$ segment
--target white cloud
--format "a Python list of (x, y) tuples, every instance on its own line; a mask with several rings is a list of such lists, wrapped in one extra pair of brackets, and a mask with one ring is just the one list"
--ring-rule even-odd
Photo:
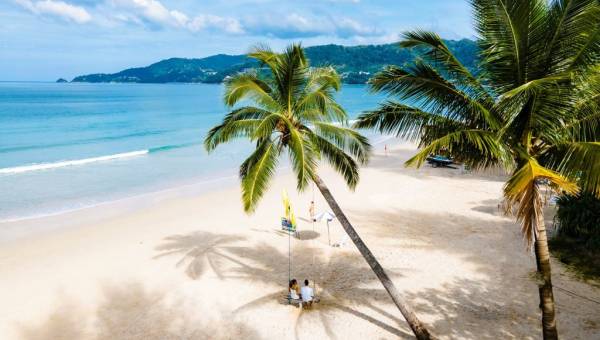
[(401, 40), (400, 33), (390, 33), (371, 37), (361, 36), (356, 36), (352, 39), (355, 43), (362, 44), (382, 44), (395, 43)]
[(228, 18), (211, 15), (199, 15), (192, 20), (188, 23), (187, 27), (194, 32), (206, 29), (211, 29), (223, 31), (227, 33), (234, 34), (240, 34), (244, 33), (244, 29), (238, 20), (233, 18)]
[(183, 26), (187, 24), (188, 23), (190, 19), (189, 20), (188, 16), (181, 12), (174, 10), (173, 9), (170, 13), (171, 17), (176, 21), (179, 26)]
[[(279, 38), (298, 38), (322, 36), (331, 36), (343, 38), (376, 36), (383, 33), (374, 27), (364, 25), (354, 20), (347, 18), (333, 18), (322, 16), (307, 16), (296, 13), (289, 13), (280, 15), (272, 14), (261, 16), (249, 16), (241, 20), (236, 18), (209, 14), (201, 14), (194, 16), (168, 8), (159, 0), (107, 0), (115, 13), (120, 13), (116, 20), (138, 24), (142, 24), (154, 28), (176, 28), (188, 30), (192, 32), (209, 31), (215, 31), (230, 34), (239, 34), (262, 35)], [(280, 19), (273, 21), (273, 16)]]
[[(230, 34), (240, 34), (244, 32), (242, 27), (237, 19), (212, 15), (203, 14), (192, 17), (184, 13), (177, 10), (170, 10), (158, 0), (109, 0), (110, 6), (120, 12), (119, 16), (114, 18), (123, 21), (145, 24), (155, 28), (163, 28), (165, 27), (186, 29), (192, 32), (197, 32), (203, 30), (210, 30), (221, 31)], [(129, 14), (123, 14), (124, 11)]]
[(110, 3), (113, 7), (129, 12), (142, 20), (152, 24), (159, 25), (179, 26), (181, 25), (180, 21), (183, 19), (187, 21), (187, 17), (182, 18), (183, 13), (176, 11), (169, 11), (161, 2), (154, 0), (111, 0)]
[(273, 37), (287, 39), (292, 38), (303, 38), (321, 36), (332, 36), (342, 38), (361, 37), (381, 35), (383, 33), (374, 27), (364, 25), (354, 20), (347, 18), (335, 18), (315, 16), (306, 16), (295, 13), (280, 16), (281, 20), (274, 21), (264, 17), (248, 17), (242, 23), (247, 32), (257, 35), (265, 35)]
[(40, 15), (49, 15), (58, 17), (62, 19), (79, 23), (84, 23), (89, 22), (92, 18), (91, 16), (85, 8), (67, 3), (62, 1), (48, 0), (37, 1), (25, 0), (14, 0), (20, 5), (31, 12)]
[(345, 36), (370, 36), (379, 35), (381, 32), (377, 29), (371, 26), (366, 26), (352, 19), (347, 18), (343, 18), (335, 22), (336, 29), (338, 35)]
[[(89, 22), (92, 18), (88, 11), (93, 11), (95, 24), (107, 27), (113, 27), (121, 25), (131, 25), (142, 26), (153, 30), (164, 29), (184, 30), (194, 33), (206, 31), (235, 35), (263, 36), (282, 39), (298, 39), (322, 36), (346, 39), (367, 39), (382, 36), (386, 33), (373, 26), (367, 25), (353, 19), (327, 16), (328, 15), (298, 13), (294, 12), (266, 12), (260, 15), (247, 15), (240, 18), (202, 13), (196, 15), (168, 7), (167, 2), (162, 0), (67, 0), (72, 3), (67, 3), (60, 0), (13, 0), (34, 14), (58, 16), (64, 19), (80, 23)], [(331, 1), (355, 1), (353, 0), (327, 0)]]

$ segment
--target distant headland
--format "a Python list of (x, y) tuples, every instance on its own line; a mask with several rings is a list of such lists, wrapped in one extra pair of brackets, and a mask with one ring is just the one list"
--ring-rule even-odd
[[(185, 58), (174, 58), (166, 59), (145, 67), (131, 68), (112, 74), (99, 73), (77, 76), (71, 81), (76, 82), (106, 83), (110, 82), (125, 83), (220, 83), (228, 76), (244, 70), (257, 67), (256, 62), (243, 55), (231, 55), (220, 54), (202, 58), (191, 59)], [(395, 44), (352, 46), (344, 46), (331, 44), (306, 48), (306, 53), (313, 66), (333, 66), (341, 76), (344, 83), (357, 84), (365, 83), (372, 75), (388, 65), (402, 65), (414, 59), (417, 53), (408, 49), (401, 49)], [(446, 40), (446, 44), (457, 56), (465, 66), (472, 69), (476, 63), (478, 47), (474, 41), (467, 39), (460, 40)], [(62, 82), (62, 78), (56, 82)]]

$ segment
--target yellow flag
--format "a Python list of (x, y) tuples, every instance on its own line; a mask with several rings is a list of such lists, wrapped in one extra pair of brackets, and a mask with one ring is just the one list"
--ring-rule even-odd
[(283, 198), (284, 211), (284, 215), (286, 219), (290, 220), (290, 216), (291, 208), (289, 198), (286, 190), (284, 189), (282, 194)]

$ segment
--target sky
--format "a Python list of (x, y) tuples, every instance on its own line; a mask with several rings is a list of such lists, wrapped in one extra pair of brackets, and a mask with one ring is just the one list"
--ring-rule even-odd
[(333, 43), (347, 45), (378, 44), (398, 41), (401, 33), (407, 30), (421, 28), (435, 31), (443, 37), (450, 39), (470, 38), (474, 36), (470, 9), (467, 0), (217, 0), (0, 0), (0, 80), (39, 81), (52, 81), (61, 77), (69, 80), (78, 75), (93, 73), (113, 73), (129, 67), (145, 66), (163, 59), (174, 57), (198, 58), (221, 53), (232, 54), (244, 54), (255, 44), (267, 44), (274, 49), (280, 49), (293, 42), (301, 42), (305, 46)]

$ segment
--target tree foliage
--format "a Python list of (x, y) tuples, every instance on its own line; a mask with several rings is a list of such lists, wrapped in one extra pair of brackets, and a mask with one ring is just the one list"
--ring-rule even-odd
[[(300, 45), (291, 45), (284, 53), (278, 54), (265, 47), (257, 47), (248, 55), (269, 71), (265, 74), (252, 70), (235, 74), (225, 82), (224, 103), (234, 109), (224, 117), (222, 123), (211, 129), (205, 139), (205, 147), (210, 152), (219, 145), (235, 138), (246, 138), (256, 144), (255, 150), (242, 164), (239, 171), (242, 187), (244, 208), (248, 212), (254, 211), (258, 202), (267, 190), (281, 156), (287, 154), (296, 177), (298, 190), (303, 190), (314, 178), (319, 160), (324, 160), (342, 175), (350, 188), (354, 188), (359, 180), (358, 166), (368, 161), (370, 146), (367, 139), (347, 126), (347, 114), (334, 98), (341, 85), (340, 77), (332, 67), (311, 68), (303, 50)], [(236, 106), (248, 101), (252, 104), (240, 107)]]
[(440, 37), (432, 32), (418, 30), (405, 33), (400, 47), (421, 49), (422, 59), (408, 66), (391, 66), (374, 76), (369, 83), (372, 91), (389, 93), (400, 101), (388, 101), (373, 111), (364, 113), (355, 124), (356, 128), (373, 128), (417, 141), (421, 149), (407, 164), (420, 166), (427, 156), (443, 150), (458, 160), (476, 168), (500, 166), (512, 171), (512, 176), (505, 187), (507, 201), (517, 206), (518, 219), (523, 223), (524, 236), (530, 242), (535, 238), (536, 224), (541, 222), (538, 191), (540, 183), (548, 183), (553, 189), (575, 194), (579, 189), (575, 183), (580, 183), (583, 190), (600, 194), (600, 24), (600, 3), (593, 0), (472, 0), (480, 51), (478, 74), (465, 66)]
[(557, 213), (555, 218), (559, 223), (559, 234), (566, 236), (580, 239), (591, 247), (593, 246), (596, 250), (600, 251), (600, 200), (592, 194), (586, 192), (576, 195), (563, 195), (558, 198), (557, 203)]

